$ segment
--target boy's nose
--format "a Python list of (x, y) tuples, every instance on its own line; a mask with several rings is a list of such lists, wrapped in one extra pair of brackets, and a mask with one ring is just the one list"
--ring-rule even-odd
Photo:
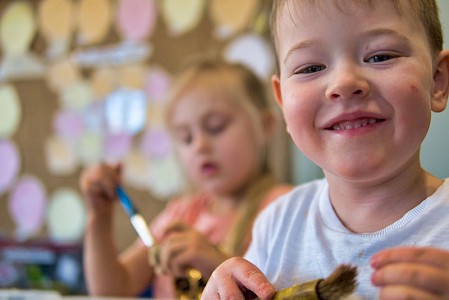
[(334, 69), (331, 75), (331, 79), (327, 88), (326, 93), (326, 99), (333, 101), (343, 100), (358, 99), (362, 98), (368, 93), (369, 89), (369, 83), (363, 75), (363, 70), (359, 67), (354, 65), (346, 64)]

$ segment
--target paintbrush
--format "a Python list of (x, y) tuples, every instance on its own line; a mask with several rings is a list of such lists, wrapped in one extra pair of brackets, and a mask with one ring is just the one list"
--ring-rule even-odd
[[(128, 215), (133, 226), (139, 236), (147, 248), (152, 248), (152, 265), (158, 273), (159, 263), (158, 251), (155, 239), (150, 230), (147, 223), (128, 196), (124, 189), (120, 186), (117, 186), (116, 191), (123, 208)], [(200, 296), (205, 285), (204, 279), (199, 271), (195, 269), (188, 269), (185, 277), (175, 278), (174, 282), (176, 291), (180, 299), (199, 299)]]
[(327, 278), (314, 280), (296, 285), (277, 291), (273, 299), (274, 300), (337, 300), (350, 295), (355, 290), (357, 283), (356, 284), (357, 268), (349, 265), (344, 264), (337, 267)]
[(150, 248), (155, 245), (155, 240), (149, 228), (147, 223), (130, 199), (127, 194), (122, 187), (118, 186), (116, 189), (116, 192), (119, 198), (121, 204), (126, 213), (127, 213), (134, 228), (146, 247)]

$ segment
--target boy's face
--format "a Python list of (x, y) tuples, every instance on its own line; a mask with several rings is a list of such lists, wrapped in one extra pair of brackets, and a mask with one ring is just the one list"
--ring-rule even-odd
[(241, 107), (234, 104), (223, 93), (210, 91), (209, 88), (192, 88), (179, 97), (175, 105), (171, 117), (171, 124), (175, 144), (182, 166), (190, 180), (196, 188), (211, 193), (223, 195), (231, 195), (237, 193), (252, 177), (259, 163), (258, 150), (251, 120)]
[(280, 65), (280, 75), (273, 77), (273, 87), (278, 101), (282, 107), (288, 130), (298, 148), (306, 155), (324, 169), (328, 177), (335, 175), (345, 180), (370, 181), (385, 180), (408, 167), (419, 167), (419, 147), (428, 130), (432, 111), (435, 107), (434, 94), (434, 62), (424, 27), (405, 2), (404, 11), (400, 16), (390, 0), (375, 0), (372, 5), (347, 0), (340, 11), (330, 0), (317, 9), (303, 4), (300, 8), (297, 2), (291, 1), (283, 9), (278, 17), (277, 40), (278, 57)]

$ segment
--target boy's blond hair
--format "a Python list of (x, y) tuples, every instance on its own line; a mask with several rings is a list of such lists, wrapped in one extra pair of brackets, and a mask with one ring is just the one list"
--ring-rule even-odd
[[(406, 13), (403, 7), (408, 4), (413, 10), (415, 14), (422, 23), (425, 29), (432, 50), (434, 55), (440, 52), (443, 48), (443, 35), (442, 28), (439, 16), (439, 9), (436, 0), (391, 0), (400, 14)], [(292, 1), (288, 0), (272, 0), (272, 6), (270, 23), (272, 39), (276, 50), (277, 46), (278, 26), (279, 16), (283, 9), (287, 8), (288, 10)], [(323, 1), (315, 0), (294, 0), (296, 4), (300, 2), (303, 4), (312, 5), (318, 7), (324, 5)], [(333, 0), (336, 7), (342, 10), (343, 5), (348, 2), (352, 3), (356, 0)], [(374, 5), (377, 0), (357, 0), (357, 2), (370, 5)]]

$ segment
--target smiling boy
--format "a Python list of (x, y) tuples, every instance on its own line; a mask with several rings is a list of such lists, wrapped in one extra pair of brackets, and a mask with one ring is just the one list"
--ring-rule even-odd
[(449, 91), (449, 51), (442, 49), (442, 34), (435, 0), (382, 0), (368, 1), (324, 0), (318, 1), (294, 0), (274, 0), (273, 5), (272, 28), (279, 66), (278, 74), (273, 76), (272, 85), (277, 100), (283, 111), (288, 131), (299, 150), (323, 169), (326, 178), (300, 186), (269, 207), (258, 219), (254, 228), (252, 244), (244, 258), (231, 258), (218, 267), (211, 277), (203, 295), (203, 299), (242, 299), (248, 289), (262, 299), (270, 299), (276, 290), (300, 282), (325, 277), (341, 263), (349, 263), (359, 268), (357, 295), (366, 299), (449, 299), (449, 179), (441, 180), (421, 168), (420, 148), (430, 126), (431, 113), (445, 110)]

